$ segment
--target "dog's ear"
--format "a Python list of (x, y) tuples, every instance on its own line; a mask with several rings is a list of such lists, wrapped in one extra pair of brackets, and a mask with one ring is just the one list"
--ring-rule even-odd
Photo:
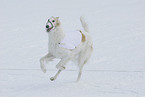
[(58, 21), (56, 24), (56, 26), (60, 26), (60, 22)]
[(56, 17), (57, 21), (59, 18), (60, 17)]

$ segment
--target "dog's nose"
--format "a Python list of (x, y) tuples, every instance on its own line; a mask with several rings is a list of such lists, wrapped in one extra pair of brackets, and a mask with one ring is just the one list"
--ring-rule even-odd
[(46, 28), (49, 28), (49, 25), (46, 25)]

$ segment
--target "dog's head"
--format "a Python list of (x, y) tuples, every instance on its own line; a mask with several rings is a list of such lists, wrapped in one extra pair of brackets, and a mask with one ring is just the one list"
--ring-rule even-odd
[(46, 24), (46, 31), (49, 32), (53, 30), (60, 25), (59, 17), (53, 17), (49, 18)]

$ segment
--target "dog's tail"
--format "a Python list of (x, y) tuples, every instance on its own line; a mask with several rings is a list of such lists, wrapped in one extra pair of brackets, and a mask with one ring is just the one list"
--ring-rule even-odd
[(82, 15), (80, 18), (81, 23), (83, 27), (86, 32), (89, 32), (88, 26), (83, 17)]

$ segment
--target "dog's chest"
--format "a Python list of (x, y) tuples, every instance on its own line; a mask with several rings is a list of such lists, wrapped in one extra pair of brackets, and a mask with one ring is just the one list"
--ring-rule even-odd
[(58, 44), (59, 46), (60, 47), (68, 49), (74, 49), (81, 43), (82, 37), (82, 33), (81, 35), (80, 31), (72, 31), (74, 32), (69, 32), (65, 33), (65, 38)]
[(49, 40), (49, 52), (53, 53), (52, 54), (56, 52), (56, 45), (55, 41), (51, 40)]

